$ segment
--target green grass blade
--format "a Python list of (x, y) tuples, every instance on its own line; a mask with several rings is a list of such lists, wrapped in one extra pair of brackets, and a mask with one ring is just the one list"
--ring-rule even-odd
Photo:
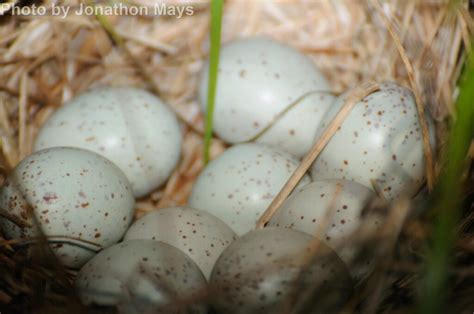
[(423, 314), (448, 313), (446, 306), (446, 295), (449, 276), (449, 269), (452, 263), (453, 248), (457, 237), (457, 224), (459, 220), (462, 194), (463, 179), (462, 175), (467, 165), (467, 155), (474, 131), (474, 59), (469, 55), (460, 84), (460, 92), (456, 104), (456, 117), (453, 122), (448, 140), (448, 145), (445, 158), (446, 163), (441, 174), (439, 183), (434, 191), (433, 212), (436, 216), (429, 250), (426, 258), (425, 273), (420, 285), (420, 291), (417, 312)]
[(215, 98), (217, 83), (218, 68), (221, 39), (221, 30), (222, 18), (223, 0), (213, 0), (211, 6), (211, 18), (210, 41), (210, 50), (209, 67), (207, 107), (206, 111), (204, 141), (204, 164), (208, 163), (210, 155), (210, 149), (212, 142), (213, 118), (215, 103)]

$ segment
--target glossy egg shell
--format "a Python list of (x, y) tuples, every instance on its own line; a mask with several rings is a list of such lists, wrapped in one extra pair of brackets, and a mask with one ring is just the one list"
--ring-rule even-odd
[(176, 302), (176, 298), (194, 298), (200, 290), (205, 288), (206, 282), (204, 277), (196, 264), (189, 259), (184, 253), (169, 245), (161, 242), (150, 240), (131, 240), (116, 244), (99, 253), (80, 269), (76, 279), (75, 286), (81, 301), (86, 305), (118, 306), (121, 313), (161, 313), (165, 314), (180, 313), (206, 313), (206, 307), (198, 304), (186, 308), (183, 304)]
[[(237, 235), (241, 235), (255, 228), (257, 220), (293, 173), (298, 164), (298, 160), (287, 153), (262, 144), (238, 144), (228, 149), (217, 158), (209, 163), (196, 180), (189, 201), (189, 205), (209, 212), (223, 221), (232, 228)], [(310, 182), (309, 177), (305, 176), (296, 189)]]
[[(307, 97), (296, 105), (258, 139), (257, 142), (273, 145), (289, 152), (298, 157), (302, 157), (309, 149), (314, 139), (316, 129), (323, 115), (333, 100), (328, 83), (311, 59), (294, 49), (271, 39), (263, 37), (255, 37), (236, 40), (223, 46), (220, 52), (219, 69), (215, 102), (214, 121), (214, 131), (224, 140), (230, 143), (238, 143), (250, 140), (265, 128), (270, 125), (277, 115), (309, 93), (318, 92)], [(208, 87), (208, 65), (205, 64), (199, 86), (199, 98), (202, 108), (206, 110)]]
[(25, 158), (8, 177), (0, 192), (0, 205), (13, 219), (0, 218), (0, 226), (8, 238), (33, 237), (40, 235), (35, 223), (38, 223), (43, 233), (50, 238), (51, 247), (61, 262), (68, 267), (81, 267), (99, 248), (109, 246), (120, 240), (131, 222), (134, 210), (134, 200), (130, 184), (121, 170), (108, 160), (94, 153), (80, 149), (58, 147), (39, 151)]
[(163, 242), (173, 246), (179, 249), (191, 258), (200, 268), (207, 279), (208, 279), (216, 260), (222, 252), (231, 242), (237, 238), (234, 232), (224, 222), (207, 212), (189, 207), (170, 207), (156, 210), (148, 213), (131, 225), (124, 237), (124, 241), (135, 239), (150, 239)]
[[(299, 296), (303, 296), (307, 292), (316, 288), (327, 291), (336, 290), (340, 301), (345, 299), (352, 289), (352, 282), (343, 262), (338, 258), (336, 254), (322, 243), (318, 244), (318, 256), (312, 260), (308, 260), (310, 265), (306, 270), (302, 271), (309, 248), (315, 239), (310, 236), (298, 231), (281, 228), (266, 228), (259, 230), (252, 231), (233, 242), (222, 254), (218, 260), (212, 274), (210, 284), (218, 291), (212, 300), (214, 306), (221, 313), (278, 313), (283, 307), (291, 291), (298, 291)], [(302, 280), (294, 287), (295, 281), (301, 272)], [(321, 300), (321, 308), (325, 300)]]
[(181, 133), (176, 117), (159, 98), (141, 89), (124, 87), (110, 87), (92, 90), (79, 95), (70, 102), (56, 111), (47, 121), (41, 129), (35, 143), (35, 150), (58, 146), (69, 146), (81, 148), (93, 151), (111, 160), (125, 173), (132, 185), (135, 197), (142, 197), (165, 182), (177, 164), (180, 155)]
[[(344, 179), (354, 181), (376, 190), (385, 198), (390, 201), (404, 195), (410, 197), (415, 195), (423, 185), (425, 178), (425, 163), (422, 134), (414, 98), (411, 91), (394, 83), (389, 82), (380, 84), (381, 90), (373, 93), (357, 103), (348, 116), (314, 163), (311, 169), (312, 176), (315, 180), (328, 179)], [(318, 131), (318, 137), (331, 121), (344, 102), (344, 94), (334, 104), (324, 118)], [(432, 120), (427, 114), (426, 118), (430, 127), (432, 148), (435, 144)]]
[[(369, 228), (375, 234), (384, 223), (379, 216), (364, 215), (364, 210), (375, 197), (375, 193), (368, 188), (358, 183), (344, 180), (321, 180), (310, 183), (288, 197), (269, 222), (268, 226), (282, 227), (301, 231), (318, 238), (335, 251), (347, 265), (351, 265), (357, 252), (357, 233), (362, 227), (367, 234)], [(359, 277), (364, 275), (362, 270), (349, 267), (354, 277)], [(370, 258), (366, 261), (370, 263)]]

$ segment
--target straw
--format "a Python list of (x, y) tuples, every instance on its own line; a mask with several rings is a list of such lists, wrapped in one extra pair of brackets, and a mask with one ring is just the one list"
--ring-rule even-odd
[(271, 219), (274, 214), (288, 196), (293, 190), (310, 167), (336, 132), (355, 105), (368, 95), (378, 90), (379, 89), (378, 85), (372, 82), (367, 82), (352, 90), (345, 98), (345, 103), (322, 134), (316, 141), (310, 150), (297, 167), (292, 175), (280, 191), (266, 210), (257, 221), (257, 228), (263, 228), (267, 222)]

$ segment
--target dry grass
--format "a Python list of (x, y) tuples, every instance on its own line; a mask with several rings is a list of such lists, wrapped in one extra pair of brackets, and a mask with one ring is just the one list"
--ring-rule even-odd
[(340, 127), (356, 104), (375, 91), (379, 90), (379, 86), (373, 82), (367, 82), (351, 90), (345, 98), (345, 102), (343, 106), (312, 147), (305, 157), (301, 161), (297, 168), (284, 186), (273, 200), (266, 210), (257, 221), (257, 228), (262, 228), (267, 224), (278, 209), (294, 189), (320, 154)]
[[(202, 141), (203, 119), (196, 101), (196, 83), (208, 52), (209, 11), (206, 3), (195, 6), (195, 14), (178, 19), (173, 17), (133, 16), (108, 17), (117, 35), (123, 39), (123, 44), (118, 44), (93, 16), (70, 16), (64, 19), (52, 16), (38, 17), (0, 17), (0, 171), (6, 173), (31, 151), (34, 139), (40, 127), (56, 108), (88, 88), (107, 85), (124, 85), (148, 88), (164, 99), (182, 117), (185, 134), (182, 157), (179, 166), (165, 186), (137, 203), (137, 218), (153, 208), (185, 203), (193, 182), (202, 168)], [(269, 36), (295, 47), (312, 58), (331, 83), (333, 92), (338, 94), (365, 81), (395, 80), (417, 91), (417, 101), (435, 116), (441, 150), (444, 142), (445, 120), (453, 111), (453, 97), (462, 59), (462, 43), (469, 43), (474, 24), (467, 9), (463, 6), (454, 15), (448, 8), (447, 1), (437, 0), (410, 1), (404, 0), (380, 1), (380, 7), (374, 6), (373, 1), (345, 0), (256, 1), (227, 0), (224, 9), (222, 40), (224, 43), (239, 37), (262, 35)], [(401, 239), (406, 245), (397, 250), (388, 279), (394, 291), (383, 300), (406, 300), (414, 296), (406, 291), (413, 286), (414, 275), (419, 269), (419, 249), (428, 232), (423, 221), (410, 221), (401, 232)], [(44, 280), (43, 269), (39, 266), (25, 274), (26, 279), (16, 285), (20, 295), (27, 292), (28, 285), (36, 280)], [(1, 264), (16, 266), (18, 255), (7, 246), (2, 246)], [(458, 249), (461, 257), (472, 256), (474, 249), (472, 238), (461, 238)], [(211, 155), (216, 156), (226, 148), (220, 140), (214, 140)], [(0, 303), (8, 302), (16, 297), (0, 289)], [(472, 215), (467, 218), (462, 232), (472, 232), (473, 219)], [(382, 303), (382, 309), (397, 310), (392, 304)], [(392, 29), (387, 29), (387, 21), (380, 16), (382, 11), (387, 17)], [(138, 4), (150, 4), (151, 0), (134, 0)], [(80, 5), (78, 0), (68, 0), (70, 6)], [(405, 254), (411, 257), (407, 260), (396, 254)], [(459, 270), (472, 273), (473, 269)], [(408, 59), (410, 68), (405, 67)], [(393, 38), (394, 33), (400, 45)]]
[[(0, 32), (0, 108), (1, 144), (5, 169), (10, 169), (29, 152), (38, 129), (55, 108), (79, 93), (91, 87), (106, 85), (129, 85), (147, 87), (157, 92), (197, 130), (202, 130), (202, 117), (196, 102), (196, 81), (208, 51), (209, 12), (204, 4), (196, 8), (195, 14), (178, 20), (173, 17), (138, 17), (126, 16), (109, 18), (119, 36), (123, 37), (126, 50), (115, 44), (94, 17), (83, 16), (30, 18), (26, 17), (3, 18)], [(408, 74), (384, 24), (376, 10), (364, 1), (227, 1), (225, 8), (223, 23), (223, 43), (242, 36), (267, 35), (292, 45), (310, 56), (329, 79), (336, 94), (365, 81), (394, 79), (408, 85)], [(455, 53), (461, 45), (463, 29), (472, 23), (448, 14), (446, 6), (437, 4), (443, 1), (423, 1), (417, 5), (412, 1), (384, 1), (383, 10), (389, 16), (403, 43), (407, 54), (414, 66), (414, 75), (423, 99), (439, 122), (450, 112), (459, 55)], [(185, 202), (193, 180), (201, 167), (201, 135), (188, 127), (186, 132), (182, 162), (164, 190), (157, 192), (139, 204), (139, 210), (147, 211), (149, 202), (163, 206)], [(137, 62), (146, 65), (152, 81), (137, 67)], [(223, 148), (222, 143), (216, 143), (213, 152), (217, 155)], [(71, 0), (71, 5), (79, 3)]]

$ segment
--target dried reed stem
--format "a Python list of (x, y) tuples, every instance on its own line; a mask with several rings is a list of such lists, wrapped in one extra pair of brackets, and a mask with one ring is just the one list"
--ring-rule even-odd
[[(17, 97), (20, 95), (18, 91), (9, 87), (2, 85), (0, 85), (0, 92), (4, 92), (12, 96)], [(46, 105), (43, 99), (40, 98), (34, 95), (27, 95), (28, 99), (28, 102), (33, 103), (44, 105)]]
[(17, 226), (21, 228), (28, 228), (32, 227), (32, 225), (15, 215), (10, 213), (6, 210), (2, 208), (0, 208), (0, 217), (2, 217), (8, 220), (13, 223)]
[(327, 144), (356, 104), (368, 95), (378, 90), (379, 86), (373, 82), (367, 82), (354, 89), (346, 96), (344, 105), (343, 106), (325, 130), (319, 139), (317, 140), (308, 153), (303, 159), (290, 178), (257, 222), (257, 228), (262, 228), (271, 218), (284, 201), (293, 190)]
[(298, 105), (304, 100), (308, 97), (314, 94), (331, 94), (330, 92), (326, 91), (312, 91), (304, 94), (292, 102), (287, 106), (280, 112), (261, 130), (255, 135), (245, 142), (253, 142), (257, 140), (262, 136), (270, 129), (279, 121), (289, 112)]
[[(325, 213), (322, 219), (319, 223), (313, 235), (313, 238), (309, 244), (308, 249), (305, 253), (303, 257), (303, 261), (301, 265), (301, 269), (299, 274), (294, 280), (292, 284), (293, 288), (291, 292), (283, 304), (281, 314), (291, 313), (293, 301), (299, 296), (296, 294), (300, 293), (298, 288), (299, 284), (304, 280), (305, 271), (311, 267), (312, 263), (317, 255), (321, 244), (325, 245), (321, 239), (319, 235), (327, 232), (330, 222), (333, 218), (336, 206), (336, 202), (340, 195), (342, 191), (342, 185), (337, 185), (334, 194), (331, 199), (329, 206)], [(292, 312), (298, 313), (298, 310)], [(306, 297), (310, 297), (310, 295)], [(301, 304), (305, 302), (299, 303)]]
[(428, 37), (418, 60), (414, 63), (416, 68), (420, 68), (422, 63), (424, 59), (427, 55), (427, 53), (431, 48), (434, 42), (436, 37), (440, 30), (442, 25), (446, 18), (448, 12), (448, 8), (447, 6), (442, 9), (442, 10), (437, 17), (435, 21), (435, 25), (432, 30), (429, 34)]
[(424, 152), (426, 160), (426, 172), (428, 188), (431, 191), (433, 187), (435, 178), (434, 175), (434, 164), (428, 126), (426, 122), (424, 108), (420, 91), (416, 82), (414, 71), (413, 67), (407, 55), (399, 36), (395, 31), (390, 21), (385, 14), (378, 0), (370, 0), (378, 12), (387, 28), (398, 50), (404, 64), (406, 68), (409, 81), (414, 94), (420, 123), (422, 132)]
[(81, 246), (88, 245), (95, 247), (93, 248), (87, 248), (92, 250), (99, 251), (104, 248), (101, 245), (94, 242), (76, 237), (61, 235), (41, 235), (43, 236), (31, 237), (25, 237), (12, 239), (8, 240), (4, 240), (0, 241), (0, 247), (4, 246), (13, 245), (24, 245), (35, 244), (39, 243), (45, 239), (46, 239), (48, 243), (66, 243), (74, 245), (83, 245)]

